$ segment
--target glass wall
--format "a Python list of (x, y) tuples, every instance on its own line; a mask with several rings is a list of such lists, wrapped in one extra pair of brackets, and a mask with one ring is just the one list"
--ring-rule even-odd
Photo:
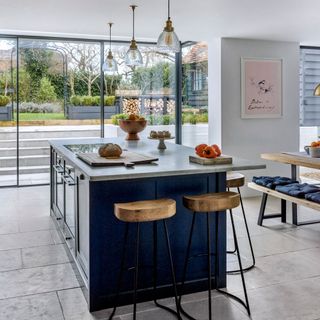
[(203, 143), (208, 143), (208, 72), (208, 48), (206, 42), (190, 43), (182, 48), (182, 129), (182, 144), (193, 147), (198, 144)]
[[(176, 109), (177, 66), (175, 53), (159, 53), (153, 44), (138, 44), (143, 56), (143, 66), (131, 67), (125, 65), (125, 55), (130, 43), (113, 43), (112, 50), (118, 65), (118, 71), (113, 74), (103, 74), (102, 67), (107, 54), (108, 44), (102, 41), (57, 39), (30, 37), (11, 37), (0, 39), (0, 105), (0, 145), (0, 186), (45, 184), (49, 183), (49, 147), (48, 140), (59, 138), (107, 137), (125, 136), (118, 126), (118, 120), (132, 113), (145, 117), (148, 121), (148, 126), (140, 135), (145, 138), (152, 130), (167, 130), (174, 138), (176, 130)], [(195, 89), (200, 91), (202, 83), (200, 79), (202, 74), (198, 72)], [(192, 116), (188, 115), (183, 120), (187, 123), (194, 123)], [(192, 136), (186, 137), (186, 144), (193, 144)], [(102, 123), (102, 107), (104, 111), (104, 123)], [(193, 104), (189, 101), (188, 108)]]
[(17, 40), (8, 38), (0, 38), (0, 186), (9, 186), (17, 184), (17, 133), (16, 118), (14, 114), (14, 110), (16, 106), (17, 93), (16, 90), (17, 68)]
[[(19, 123), (19, 184), (23, 185), (49, 183), (49, 148), (48, 139), (65, 138), (100, 137), (100, 44), (92, 42), (56, 41), (41, 39), (24, 39), (19, 40), (19, 105), (14, 111)], [(75, 98), (78, 95), (84, 96), (84, 105), (80, 109)]]
[[(175, 118), (176, 106), (175, 99), (176, 77), (176, 58), (174, 53), (160, 53), (155, 46), (149, 45), (139, 45), (139, 50), (141, 51), (143, 59), (143, 65), (134, 67), (125, 65), (125, 55), (128, 49), (128, 45), (121, 45), (117, 44), (112, 46), (113, 55), (118, 64), (118, 72), (111, 75), (105, 74), (105, 99), (116, 102), (117, 107), (116, 114), (111, 117), (113, 125), (117, 125), (118, 119), (123, 118), (132, 113), (141, 115), (148, 120), (148, 127), (139, 135), (144, 136), (148, 136), (151, 130), (158, 131), (169, 130), (173, 138), (175, 134)], [(105, 57), (109, 49), (108, 44), (106, 44)], [(106, 127), (106, 134), (110, 134)]]

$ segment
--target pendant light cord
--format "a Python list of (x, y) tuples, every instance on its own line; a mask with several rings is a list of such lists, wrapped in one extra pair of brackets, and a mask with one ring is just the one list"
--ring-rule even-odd
[(109, 49), (111, 52), (111, 33), (112, 23), (109, 23), (109, 28), (110, 26), (109, 33)]
[(172, 18), (169, 16), (171, 15), (170, 12), (170, 0), (168, 0), (168, 19)]
[(132, 40), (135, 40), (135, 8), (138, 6), (134, 5), (131, 5), (131, 6), (133, 13), (133, 33)]

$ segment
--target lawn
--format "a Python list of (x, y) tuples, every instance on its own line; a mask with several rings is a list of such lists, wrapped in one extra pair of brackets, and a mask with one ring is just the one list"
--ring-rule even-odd
[[(58, 120), (65, 119), (65, 117), (63, 113), (19, 113), (19, 121), (27, 121), (46, 120)], [(14, 116), (14, 120), (16, 120), (16, 113)]]

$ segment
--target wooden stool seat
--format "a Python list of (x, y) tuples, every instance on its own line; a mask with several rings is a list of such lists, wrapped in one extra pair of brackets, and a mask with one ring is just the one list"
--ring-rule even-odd
[(184, 206), (194, 212), (212, 212), (223, 211), (235, 208), (235, 207), (239, 206), (240, 202), (240, 195), (235, 192), (220, 192), (218, 193), (210, 193), (198, 195), (184, 196), (183, 201)]
[(156, 200), (139, 201), (126, 203), (116, 203), (114, 206), (114, 212), (116, 217), (120, 220), (126, 222), (144, 222), (155, 221), (170, 218), (176, 214), (176, 202), (171, 199), (160, 199)]
[(234, 172), (230, 171), (232, 172), (227, 172), (227, 180), (226, 184), (227, 188), (238, 188), (242, 187), (245, 183), (245, 177), (243, 174), (236, 172)]

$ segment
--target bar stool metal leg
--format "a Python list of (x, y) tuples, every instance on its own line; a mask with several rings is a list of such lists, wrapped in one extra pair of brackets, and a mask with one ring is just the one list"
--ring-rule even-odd
[(236, 232), (232, 210), (230, 210), (231, 214), (231, 221), (233, 232), (233, 237), (234, 235), (236, 249), (238, 260), (239, 265), (240, 269), (240, 273), (242, 282), (243, 289), (245, 297), (245, 302), (238, 297), (230, 293), (224, 291), (220, 289), (218, 289), (218, 291), (234, 299), (244, 306), (245, 307), (250, 317), (251, 313), (248, 298), (246, 287), (242, 265), (240, 253)]
[[(246, 272), (254, 268), (255, 266), (255, 257), (252, 242), (250, 233), (247, 221), (245, 212), (242, 198), (240, 189), (241, 188), (237, 187), (237, 190), (240, 196), (240, 203), (245, 226), (248, 239), (251, 253), (252, 260), (252, 264), (249, 266), (245, 268), (243, 268), (243, 271)], [(231, 270), (227, 271), (227, 274), (236, 274), (240, 272), (240, 270), (238, 269), (236, 270)], [(235, 253), (236, 251), (236, 249), (233, 250), (235, 251), (229, 251), (226, 253)], [(232, 214), (230, 209), (230, 211), (230, 217)], [(234, 240), (234, 245), (235, 243), (235, 238)]]
[(165, 220), (163, 220), (163, 224), (165, 232), (167, 247), (169, 258), (171, 270), (172, 278), (174, 293), (175, 300), (178, 317), (179, 320), (181, 319), (179, 302), (178, 300), (178, 296), (176, 282), (175, 273), (174, 269), (172, 256), (170, 243), (168, 229), (167, 230), (167, 225)]
[(133, 320), (136, 320), (137, 300), (138, 279), (139, 271), (139, 254), (140, 236), (140, 224), (138, 221), (137, 225), (136, 238), (136, 255), (135, 260), (134, 279), (134, 293), (133, 300), (134, 304), (133, 313)]
[[(234, 244), (234, 249), (232, 250), (227, 250), (227, 254), (234, 254), (236, 251), (235, 246)], [(227, 189), (228, 193), (230, 190), (229, 186)]]
[(153, 258), (154, 272), (154, 301), (155, 305), (173, 314), (180, 320), (182, 319), (180, 313), (179, 303), (177, 291), (176, 280), (174, 270), (170, 243), (169, 236), (165, 220), (163, 220), (164, 226), (164, 230), (166, 238), (167, 248), (169, 257), (173, 283), (175, 298), (176, 307), (176, 311), (166, 306), (159, 303), (156, 298), (157, 275), (157, 225), (157, 221), (154, 222), (153, 232), (154, 238), (154, 254)]
[(123, 275), (125, 263), (126, 254), (127, 242), (129, 230), (129, 225), (127, 222), (125, 225), (125, 232), (123, 245), (122, 256), (121, 261), (120, 270), (117, 287), (117, 291), (116, 295), (115, 306), (110, 316), (109, 315), (109, 320), (111, 320), (114, 316), (117, 308), (119, 297), (121, 285), (121, 283)]
[[(184, 287), (185, 281), (188, 265), (189, 260), (190, 256), (191, 247), (192, 243), (193, 232), (195, 223), (196, 213), (193, 212), (192, 222), (191, 225), (188, 242), (187, 248), (184, 265), (183, 270), (182, 279), (181, 283), (180, 292), (183, 293), (183, 289)], [(192, 320), (197, 320), (191, 316), (185, 311), (181, 305), (182, 294), (180, 294), (179, 297), (179, 302), (181, 313), (189, 319)]]
[(210, 224), (210, 214), (208, 213), (206, 213), (207, 217), (207, 258), (208, 278), (208, 304), (209, 320), (212, 320), (212, 314), (211, 295), (212, 286), (211, 283), (211, 270), (212, 272), (211, 265), (211, 239), (210, 235), (211, 231)]

